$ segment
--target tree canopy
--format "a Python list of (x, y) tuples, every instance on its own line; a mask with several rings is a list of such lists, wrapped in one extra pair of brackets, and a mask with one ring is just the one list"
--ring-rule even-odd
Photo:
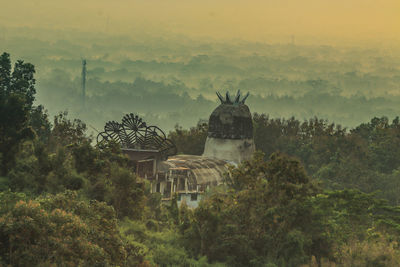
[[(254, 137), (258, 151), (251, 160), (230, 167), (225, 176), (225, 183), (204, 193), (198, 208), (192, 209), (183, 203), (179, 207), (176, 194), (167, 203), (158, 192), (151, 195), (149, 182), (135, 175), (135, 166), (121, 150), (118, 144), (111, 142), (103, 146), (94, 146), (85, 123), (78, 119), (70, 119), (67, 112), (61, 112), (51, 121), (44, 106), (34, 106), (35, 84), (33, 65), (18, 60), (12, 69), (10, 56), (6, 52), (0, 56), (0, 237), (0, 265), (21, 266), (298, 266), (330, 266), (333, 262), (338, 266), (400, 266), (399, 244), (400, 240), (399, 175), (400, 128), (398, 117), (391, 122), (385, 117), (375, 118), (350, 130), (318, 118), (302, 122), (295, 119), (272, 119), (264, 114), (254, 114)], [(168, 136), (176, 142), (180, 153), (201, 155), (207, 134), (207, 123), (201, 121), (189, 130), (178, 126)]]

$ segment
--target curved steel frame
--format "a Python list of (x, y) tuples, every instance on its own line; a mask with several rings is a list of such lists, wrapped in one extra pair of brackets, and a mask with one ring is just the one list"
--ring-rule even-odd
[(124, 116), (121, 123), (114, 121), (110, 121), (105, 124), (104, 131), (98, 134), (97, 139), (97, 143), (100, 144), (103, 142), (112, 140), (120, 144), (122, 148), (128, 149), (149, 150), (156, 150), (166, 156), (176, 155), (177, 151), (175, 144), (167, 138), (164, 132), (156, 126), (149, 126), (138, 116), (131, 113)]

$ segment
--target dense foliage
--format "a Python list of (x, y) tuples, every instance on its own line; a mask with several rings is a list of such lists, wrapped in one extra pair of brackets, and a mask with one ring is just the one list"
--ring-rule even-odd
[[(253, 118), (254, 128), (254, 137), (256, 148), (265, 154), (265, 159), (269, 158), (273, 153), (278, 151), (296, 158), (302, 163), (310, 176), (321, 183), (323, 188), (332, 190), (349, 188), (356, 189), (369, 193), (378, 191), (378, 196), (386, 199), (392, 204), (397, 206), (400, 202), (400, 190), (399, 186), (400, 176), (400, 122), (398, 116), (390, 122), (387, 117), (373, 118), (370, 122), (361, 124), (350, 130), (316, 117), (305, 121), (299, 121), (293, 117), (289, 119), (272, 119), (268, 115), (255, 113)], [(206, 136), (207, 124), (203, 122), (188, 130), (177, 128), (169, 133), (169, 137), (176, 141), (179, 153), (188, 153), (188, 147), (193, 151), (199, 151), (199, 155), (203, 153)]]
[(176, 146), (178, 151), (183, 154), (202, 155), (204, 151), (204, 147), (207, 136), (208, 128), (208, 123), (204, 121), (199, 121), (196, 127), (192, 127), (187, 130), (176, 124), (174, 131), (170, 131), (168, 138), (173, 141)]
[[(66, 112), (58, 114), (51, 123), (43, 106), (33, 106), (35, 91), (32, 65), (18, 61), (12, 70), (9, 54), (4, 53), (0, 58), (0, 168), (0, 264), (15, 266), (272, 266), (328, 265), (334, 263), (339, 266), (398, 266), (400, 262), (398, 243), (400, 239), (400, 209), (398, 203), (399, 138), (400, 128), (398, 118), (391, 123), (385, 118), (377, 118), (350, 131), (318, 119), (313, 119), (302, 123), (293, 118), (288, 120), (272, 119), (264, 115), (254, 114), (255, 143), (262, 152), (257, 152), (251, 160), (231, 168), (223, 185), (206, 192), (198, 208), (190, 209), (184, 203), (178, 208), (176, 195), (169, 203), (162, 202), (160, 193), (150, 194), (148, 182), (135, 176), (133, 165), (116, 144), (111, 143), (105, 146), (93, 146), (92, 137), (87, 135), (87, 125), (78, 119), (71, 120)], [(207, 123), (200, 122), (188, 131), (178, 126), (168, 136), (176, 142), (180, 152), (201, 155), (207, 131)]]
[(280, 151), (295, 156), (302, 161), (308, 173), (314, 178), (322, 182), (324, 188), (335, 189), (353, 188), (368, 192), (380, 191), (379, 196), (387, 199), (393, 204), (399, 205), (400, 188), (398, 187), (400, 162), (400, 126), (398, 116), (390, 123), (387, 117), (374, 118), (368, 123), (364, 123), (348, 131), (339, 125), (316, 118), (301, 122), (293, 118), (287, 119), (272, 119), (265, 115), (255, 114), (254, 118), (256, 147), (264, 152), (267, 157), (275, 151)]

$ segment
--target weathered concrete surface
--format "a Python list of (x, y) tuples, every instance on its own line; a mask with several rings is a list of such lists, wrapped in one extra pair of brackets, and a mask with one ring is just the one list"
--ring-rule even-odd
[(234, 102), (227, 91), (225, 100), (218, 92), (217, 94), (222, 103), (214, 110), (210, 116), (209, 121), (208, 135), (206, 141), (203, 156), (206, 157), (229, 161), (237, 163), (250, 159), (255, 150), (255, 146), (253, 138), (253, 125), (251, 113), (249, 107), (244, 104), (248, 94), (241, 100), (240, 90), (234, 100)]
[(248, 139), (253, 138), (253, 132), (252, 117), (249, 109), (247, 105), (243, 104), (220, 104), (212, 113), (209, 119), (209, 128), (208, 137), (216, 138), (229, 139)]
[(243, 161), (251, 159), (251, 157), (255, 150), (254, 142), (252, 138), (246, 139), (225, 139), (219, 138), (207, 137), (205, 145), (205, 149), (203, 155), (205, 157), (219, 159), (223, 160), (232, 161), (236, 163), (240, 163)]

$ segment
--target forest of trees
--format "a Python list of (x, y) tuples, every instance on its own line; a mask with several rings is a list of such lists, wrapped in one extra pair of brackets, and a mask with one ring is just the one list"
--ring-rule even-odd
[[(170, 203), (162, 203), (160, 194), (150, 194), (148, 182), (135, 176), (131, 163), (116, 144), (111, 143), (104, 147), (95, 146), (84, 122), (78, 119), (71, 119), (65, 111), (51, 119), (43, 106), (35, 104), (35, 67), (18, 59), (13, 66), (9, 54), (3, 53), (0, 58), (0, 264), (14, 266), (305, 266), (327, 266), (330, 262), (340, 266), (400, 266), (400, 214), (399, 200), (400, 190), (400, 122), (397, 117), (391, 122), (385, 117), (375, 118), (350, 130), (318, 118), (302, 121), (295, 119), (273, 119), (264, 114), (254, 114), (254, 133), (257, 150), (252, 160), (231, 168), (224, 185), (214, 188), (206, 193), (198, 208), (190, 209), (183, 204), (179, 208), (175, 197)], [(207, 132), (207, 122), (199, 121), (198, 125), (188, 129), (177, 126), (168, 136), (176, 143), (180, 153), (201, 154)]]

